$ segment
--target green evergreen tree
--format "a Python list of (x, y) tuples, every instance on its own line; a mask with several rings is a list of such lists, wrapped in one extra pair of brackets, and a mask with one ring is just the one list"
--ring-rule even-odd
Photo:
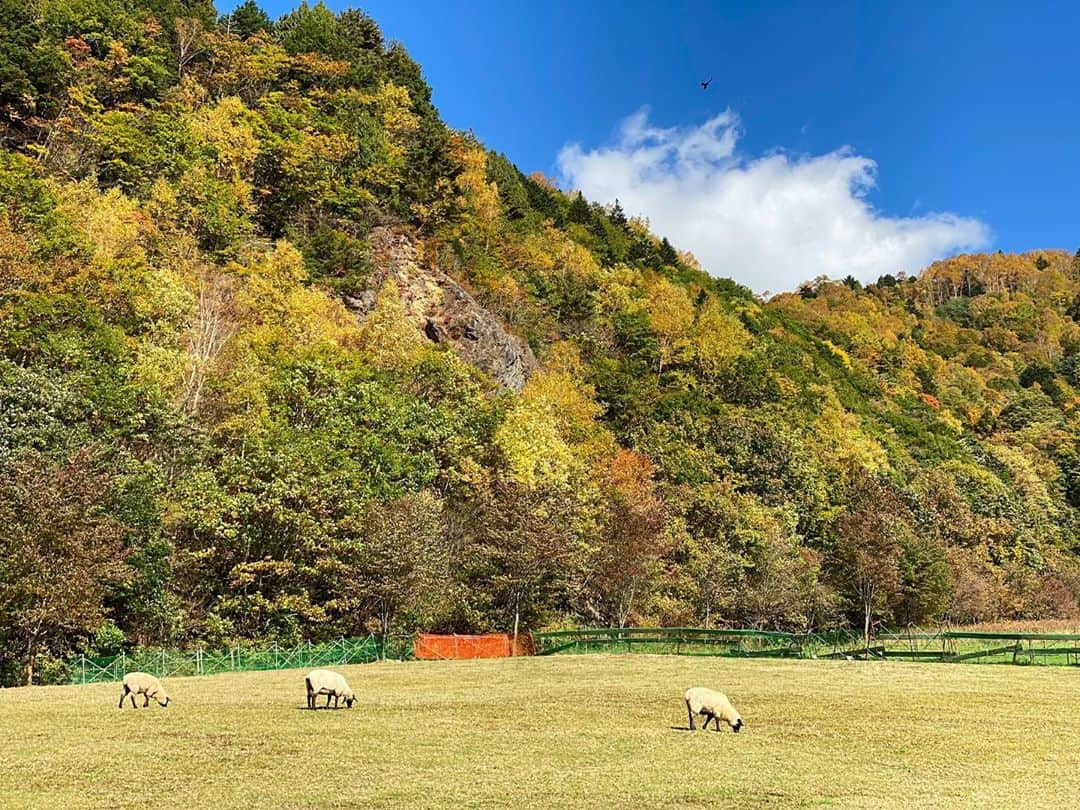
[(231, 13), (222, 17), (219, 26), (228, 32), (245, 39), (259, 31), (268, 32), (272, 30), (272, 22), (267, 14), (252, 0), (247, 0)]
[(567, 212), (567, 218), (568, 222), (589, 226), (592, 220), (592, 210), (582, 194), (578, 192), (573, 197)]
[(280, 18), (274, 26), (275, 31), (283, 47), (291, 54), (314, 52), (319, 52), (335, 58), (345, 58), (353, 45), (341, 35), (336, 15), (321, 1), (312, 7), (305, 0), (296, 9)]
[(668, 266), (676, 266), (679, 260), (677, 252), (665, 236), (661, 241), (659, 252), (659, 258), (663, 265)]
[(495, 183), (498, 189), (500, 198), (508, 215), (512, 219), (518, 219), (524, 216), (529, 209), (529, 198), (522, 181), (520, 173), (514, 165), (503, 155), (494, 151), (489, 151), (487, 162), (487, 180)]
[(556, 194), (527, 176), (522, 182), (531, 208), (539, 213), (545, 218), (553, 220), (558, 227), (565, 223), (565, 214), (561, 202), (561, 195)]
[(617, 197), (609, 214), (609, 218), (612, 223), (618, 227), (625, 227), (629, 222)]

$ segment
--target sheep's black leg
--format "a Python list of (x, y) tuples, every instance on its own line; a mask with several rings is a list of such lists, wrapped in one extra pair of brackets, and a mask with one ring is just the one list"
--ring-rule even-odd
[(692, 732), (696, 730), (694, 722), (694, 714), (691, 709), (689, 701), (686, 701), (687, 711), (688, 709), (689, 728)]
[(339, 695), (335, 694), (334, 697), (334, 707), (335, 709), (339, 708)]
[(715, 730), (720, 733), (721, 729), (720, 724), (720, 720), (719, 716), (714, 716), (715, 726)]
[(327, 692), (326, 699), (326, 708), (329, 708), (331, 699), (331, 695)]
[(149, 693), (144, 693), (144, 702), (143, 706), (144, 708), (148, 707), (150, 701), (150, 697)]
[(124, 685), (118, 708), (122, 708), (124, 703), (125, 698), (126, 698), (129, 691), (127, 686)]
[(130, 692), (129, 694), (132, 704), (133, 708), (137, 708), (136, 697), (134, 692)]

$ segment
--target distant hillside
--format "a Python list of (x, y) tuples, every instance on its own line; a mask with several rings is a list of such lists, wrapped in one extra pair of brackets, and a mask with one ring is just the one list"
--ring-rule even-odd
[(713, 278), (642, 222), (559, 189), (441, 122), (419, 67), (363, 13), (306, 5), (274, 22), (250, 2), (224, 18), (203, 2), (111, 0), (0, 2), (0, 517), (0, 678), (51, 678), (57, 657), (82, 648), (106, 653), (137, 644), (316, 639), (376, 631), (513, 629), (567, 623), (727, 624), (785, 628), (1075, 617), (1079, 613), (1077, 397), (1080, 381), (1080, 261), (1058, 251), (954, 257), (910, 278), (814, 283), (764, 303), (732, 281)]

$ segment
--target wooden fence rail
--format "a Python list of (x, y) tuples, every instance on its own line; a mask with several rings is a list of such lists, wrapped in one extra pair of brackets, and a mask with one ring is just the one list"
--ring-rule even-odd
[(1028, 664), (1080, 665), (1080, 634), (955, 631), (927, 632), (885, 632), (876, 634), (868, 647), (861, 635), (848, 629), (798, 634), (747, 629), (685, 628), (636, 628), (588, 628), (534, 633), (538, 655), (607, 652), (640, 652), (748, 657), (851, 659)]

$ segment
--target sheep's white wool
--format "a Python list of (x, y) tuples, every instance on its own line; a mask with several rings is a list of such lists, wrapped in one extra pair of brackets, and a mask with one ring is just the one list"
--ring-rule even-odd
[(305, 679), (308, 696), (308, 704), (310, 708), (314, 708), (314, 700), (317, 695), (324, 695), (335, 698), (335, 705), (339, 699), (344, 699), (349, 707), (355, 699), (355, 695), (342, 675), (329, 670), (318, 669), (309, 672)]
[(120, 703), (122, 707), (124, 699), (131, 695), (134, 704), (134, 695), (145, 695), (147, 699), (153, 699), (164, 708), (171, 701), (160, 680), (154, 676), (143, 672), (132, 672), (125, 675), (122, 683), (123, 689)]
[(695, 687), (687, 690), (684, 697), (692, 721), (692, 715), (701, 715), (706, 716), (706, 724), (710, 717), (715, 717), (725, 722), (736, 731), (743, 725), (741, 717), (725, 694), (702, 687)]

